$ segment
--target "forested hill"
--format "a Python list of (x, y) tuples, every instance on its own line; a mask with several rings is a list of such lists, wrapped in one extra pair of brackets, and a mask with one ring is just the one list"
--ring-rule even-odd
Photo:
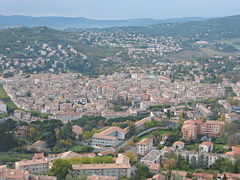
[(0, 28), (12, 27), (19, 26), (33, 27), (42, 26), (46, 26), (57, 29), (76, 28), (104, 28), (111, 27), (132, 26), (146, 26), (155, 24), (170, 23), (183, 22), (187, 22), (199, 20), (203, 20), (206, 18), (194, 17), (183, 18), (169, 19), (165, 19), (161, 20), (155, 19), (148, 19), (150, 18), (144, 19), (140, 19), (118, 20), (97, 20), (89, 19), (82, 17), (75, 18), (69, 17), (42, 17), (20, 16), (4, 16), (0, 15)]
[(104, 29), (107, 31), (114, 31), (118, 29), (129, 32), (134, 33), (144, 33), (155, 36), (164, 35), (164, 36), (183, 37), (191, 38), (194, 37), (198, 37), (199, 39), (203, 39), (210, 40), (222, 38), (236, 38), (240, 37), (240, 15), (236, 16), (233, 16), (213, 19), (201, 21), (197, 21), (181, 23), (171, 23), (161, 24), (144, 27), (128, 27), (114, 28)]

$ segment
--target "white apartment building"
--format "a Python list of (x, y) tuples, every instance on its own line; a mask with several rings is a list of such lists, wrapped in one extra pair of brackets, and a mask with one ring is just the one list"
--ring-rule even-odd
[(34, 160), (22, 160), (18, 162), (15, 162), (15, 169), (23, 170), (27, 170), (31, 173), (35, 174), (39, 174), (48, 172), (49, 168), (49, 162), (45, 159), (38, 159)]
[(118, 179), (121, 177), (127, 177), (127, 178), (131, 177), (131, 166), (129, 162), (129, 158), (126, 157), (126, 156), (119, 154), (119, 155), (116, 160), (115, 163), (109, 164), (84, 164), (72, 165), (73, 169), (73, 171), (78, 173), (79, 174), (84, 174), (88, 176), (110, 176), (117, 177)]
[(137, 144), (137, 153), (143, 156), (145, 155), (153, 149), (153, 139), (151, 138), (145, 138), (143, 139), (139, 142)]
[(116, 147), (119, 143), (120, 141), (125, 139), (126, 131), (118, 127), (111, 127), (99, 133), (95, 133), (92, 138), (92, 146), (109, 146)]

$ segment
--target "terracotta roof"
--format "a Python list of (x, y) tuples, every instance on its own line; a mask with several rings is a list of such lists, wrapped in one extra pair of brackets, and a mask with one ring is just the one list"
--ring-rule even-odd
[(64, 159), (68, 159), (76, 157), (81, 157), (81, 155), (77, 153), (70, 151), (62, 153), (61, 153), (57, 156)]
[(187, 174), (187, 172), (185, 171), (172, 171), (173, 174), (177, 174), (177, 175), (185, 177)]
[(144, 124), (149, 121), (151, 121), (151, 118), (149, 117), (147, 117), (134, 123), (136, 127), (137, 126), (138, 127)]
[(203, 142), (199, 145), (202, 146), (212, 146), (215, 145), (211, 142)]
[(111, 136), (108, 135), (114, 132), (114, 131), (118, 131), (119, 132), (125, 134), (125, 131), (122, 129), (116, 126), (112, 126), (114, 127), (109, 127), (109, 128), (99, 133), (96, 133), (92, 136), (96, 138), (101, 138), (114, 140), (118, 138), (117, 137)]
[(236, 152), (240, 152), (240, 147), (233, 146), (232, 149), (232, 151)]
[(181, 141), (177, 141), (172, 144), (176, 145), (184, 145), (185, 143)]
[(122, 154), (118, 154), (118, 157), (116, 159), (115, 164), (129, 164), (130, 159), (126, 156)]
[(25, 176), (29, 174), (29, 172), (24, 170), (12, 169), (7, 169), (5, 168), (1, 170), (0, 173), (0, 178), (7, 179), (25, 179)]
[(159, 171), (161, 166), (160, 165), (159, 163), (148, 163), (147, 166), (148, 166), (150, 171), (152, 170), (153, 171)]
[(235, 178), (240, 179), (240, 174), (230, 173), (225, 173), (227, 178)]
[(31, 158), (34, 159), (41, 159), (45, 158), (44, 153), (35, 153), (33, 157)]
[(83, 133), (83, 129), (79, 126), (78, 125), (74, 125), (73, 127), (72, 125), (72, 131), (76, 134), (78, 135)]
[(198, 177), (210, 179), (213, 179), (214, 174), (213, 176), (213, 174), (203, 173), (193, 173), (193, 174), (194, 177)]
[(18, 162), (15, 163), (18, 164), (20, 166), (27, 166), (31, 165), (40, 164), (48, 163), (46, 160), (42, 159), (39, 159), (35, 160), (22, 160)]
[(153, 140), (152, 138), (146, 138), (142, 139), (139, 143), (138, 141), (137, 145), (146, 145), (150, 144)]
[(75, 170), (83, 170), (92, 169), (96, 170), (97, 169), (129, 169), (131, 168), (130, 164), (79, 164), (77, 165), (72, 165), (74, 171)]

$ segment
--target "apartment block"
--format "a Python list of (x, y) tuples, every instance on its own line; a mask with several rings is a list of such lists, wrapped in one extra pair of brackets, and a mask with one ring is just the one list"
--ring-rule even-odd
[(92, 146), (109, 146), (116, 147), (121, 141), (125, 139), (126, 131), (118, 127), (111, 127), (99, 133), (95, 133), (92, 138)]
[(153, 139), (151, 138), (145, 138), (143, 139), (139, 142), (137, 144), (137, 153), (143, 156), (145, 155), (153, 149)]
[(31, 173), (35, 174), (39, 174), (48, 172), (49, 168), (49, 162), (45, 159), (38, 159), (34, 160), (22, 160), (18, 162), (15, 163), (15, 169), (23, 170), (27, 170)]

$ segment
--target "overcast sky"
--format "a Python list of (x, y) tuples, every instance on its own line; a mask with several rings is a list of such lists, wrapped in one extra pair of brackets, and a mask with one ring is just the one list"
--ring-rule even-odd
[(0, 0), (0, 15), (19, 15), (42, 16), (56, 16), (79, 17), (84, 17), (94, 19), (122, 19), (145, 18), (165, 19), (168, 18), (191, 17), (216, 17), (234, 15), (240, 14), (240, 0)]

